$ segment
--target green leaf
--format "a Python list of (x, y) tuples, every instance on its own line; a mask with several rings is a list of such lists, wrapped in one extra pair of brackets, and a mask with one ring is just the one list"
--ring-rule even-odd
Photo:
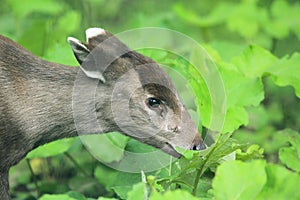
[(188, 73), (187, 77), (196, 97), (197, 108), (199, 112), (204, 126), (208, 128), (219, 132), (223, 125), (225, 118), (226, 94), (225, 92), (223, 78), (217, 67), (211, 59), (203, 49), (196, 49), (192, 52), (189, 64), (185, 64), (189, 68), (185, 69), (185, 73)]
[(144, 55), (149, 57), (155, 61), (159, 63), (165, 59), (168, 54), (168, 52), (164, 50), (158, 49), (152, 49), (149, 48), (145, 49), (139, 49), (136, 51)]
[(128, 186), (115, 186), (111, 188), (115, 191), (114, 192), (118, 195), (119, 198), (120, 196), (120, 199), (127, 199), (127, 196), (128, 192), (132, 190), (132, 186), (130, 185), (126, 185)]
[[(109, 191), (113, 190), (121, 199), (127, 199), (129, 194), (129, 191), (132, 191), (133, 187), (133, 185), (140, 183), (142, 179), (141, 178), (141, 174), (139, 173), (129, 173), (121, 171), (118, 171), (114, 169), (107, 167), (103, 165), (99, 165), (96, 169), (94, 173), (95, 176), (100, 183), (105, 186), (107, 191)], [(136, 187), (133, 193), (138, 192), (139, 189), (137, 188)]]
[(199, 200), (202, 198), (198, 198), (194, 196), (188, 192), (184, 190), (176, 190), (172, 191), (168, 191), (162, 194), (158, 193), (159, 192), (154, 192), (149, 199), (150, 200)]
[(281, 148), (279, 151), (279, 157), (281, 161), (285, 164), (291, 169), (295, 171), (300, 172), (300, 156), (297, 152), (295, 147), (284, 147), (286, 148)]
[(128, 140), (128, 137), (125, 136), (118, 133), (110, 133), (106, 134), (92, 135), (81, 136), (80, 138), (83, 143), (92, 155), (98, 159), (103, 162), (110, 163), (114, 161), (118, 161), (122, 159), (123, 158), (124, 150)]
[(101, 184), (105, 186), (107, 190), (111, 189), (111, 188), (115, 183), (117, 179), (118, 173), (119, 172), (111, 168), (107, 167), (103, 165), (101, 165), (97, 167), (94, 172), (94, 175)]
[(130, 138), (128, 141), (127, 145), (126, 146), (126, 151), (137, 153), (143, 153), (156, 151), (158, 150), (154, 147), (143, 143), (134, 139)]
[(96, 200), (119, 200), (115, 198), (114, 198), (100, 197)]
[(268, 72), (273, 76), (274, 80), (275, 83), (280, 86), (285, 86), (290, 85), (294, 87), (295, 88), (295, 92), (298, 98), (300, 98), (300, 78), (299, 74), (300, 68), (300, 53), (295, 53), (290, 57), (285, 57), (281, 59), (273, 65), (268, 68)]
[(232, 62), (236, 67), (239, 70), (246, 76), (253, 77), (261, 77), (266, 74), (271, 74), (273, 78), (275, 83), (280, 86), (285, 86), (290, 85), (294, 87), (297, 95), (300, 99), (300, 77), (298, 73), (300, 69), (300, 53), (295, 53), (290, 57), (285, 57), (281, 59), (278, 59), (274, 56), (268, 51), (260, 47), (254, 45), (250, 45), (240, 56), (233, 58)]
[(296, 132), (288, 129), (284, 131), (286, 132), (286, 137), (288, 137), (288, 140), (291, 145), (290, 147), (284, 147), (279, 150), (279, 158), (281, 161), (283, 163), (289, 168), (297, 172), (300, 172), (300, 134)]
[[(214, 50), (210, 50), (208, 46), (204, 48), (208, 51), (209, 55), (213, 56), (214, 60), (216, 60), (215, 56), (214, 55), (216, 54), (223, 59), (218, 58), (220, 59), (216, 61), (218, 62), (220, 60), (220, 61), (229, 62), (231, 61), (233, 57), (235, 57), (241, 53), (245, 49), (247, 45), (245, 44), (240, 44), (234, 41), (215, 40), (209, 43)], [(214, 52), (214, 51), (218, 51), (216, 52), (218, 53)]]
[(128, 196), (127, 200), (129, 200), (146, 199), (145, 196), (145, 191), (147, 190), (145, 186), (145, 183), (144, 183), (140, 182), (142, 183), (138, 183), (134, 185), (133, 186), (133, 187), (131, 191), (129, 191), (127, 196)]
[(263, 189), (260, 194), (255, 198), (258, 200), (263, 200), (267, 199), (278, 200), (287, 199), (292, 200), (296, 200), (300, 199), (300, 191), (299, 189), (300, 175), (292, 172), (283, 167), (276, 165), (270, 164), (265, 167), (267, 168), (266, 169), (267, 181)]
[(262, 77), (269, 67), (274, 64), (277, 60), (277, 58), (268, 51), (256, 45), (249, 45), (242, 53), (242, 54), (232, 59), (232, 63), (236, 66), (237, 69), (242, 72), (245, 76), (254, 77)]
[(218, 167), (216, 173), (215, 177), (213, 181), (213, 188), (216, 199), (225, 200), (241, 199), (245, 200), (249, 199), (250, 200), (255, 199), (260, 192), (264, 186), (266, 182), (266, 174), (265, 170), (266, 162), (262, 160), (258, 160), (248, 163), (244, 163), (240, 161), (229, 161), (222, 164)]
[(246, 108), (235, 106), (237, 107), (228, 108), (226, 114), (222, 132), (224, 133), (228, 132), (232, 133), (233, 131), (237, 129), (242, 125), (247, 125), (248, 123), (248, 115), (245, 109)]
[(237, 160), (241, 160), (245, 161), (249, 160), (250, 161), (254, 159), (262, 159), (263, 157), (264, 150), (259, 146), (255, 144), (254, 144), (250, 146), (249, 146), (246, 151), (247, 152), (242, 152), (241, 148), (240, 150), (239, 148), (236, 152), (236, 156)]
[(119, 172), (115, 182), (114, 183), (112, 187), (111, 187), (118, 196), (122, 199), (127, 199), (128, 192), (132, 190), (133, 189), (133, 185), (141, 182), (141, 174), (137, 173), (133, 173)]
[(219, 68), (225, 87), (226, 95), (227, 99), (225, 100), (226, 104), (227, 111), (226, 113), (224, 126), (222, 132), (224, 133), (228, 132), (232, 132), (242, 125), (246, 125), (248, 122), (248, 115), (245, 108), (247, 106), (257, 106), (264, 98), (264, 90), (262, 82), (259, 78), (254, 78), (248, 77), (237, 71), (228, 67), (227, 65), (222, 65), (220, 64)]
[(194, 157), (194, 155), (198, 156), (199, 155), (199, 151), (193, 150), (188, 150), (178, 147), (176, 147), (176, 151), (178, 152), (187, 159), (190, 160)]
[(46, 194), (42, 196), (42, 197), (38, 199), (41, 200), (63, 200), (61, 199), (66, 200), (89, 200), (81, 194), (77, 192), (69, 191), (71, 192), (69, 192), (65, 194)]
[(74, 141), (74, 138), (67, 138), (63, 139), (46, 144), (39, 147), (33, 150), (27, 154), (26, 158), (32, 159), (33, 158), (43, 158), (58, 155), (68, 151), (69, 149), (72, 145)]
[(222, 162), (226, 160), (232, 159), (232, 153), (243, 146), (235, 143), (234, 140), (230, 139), (230, 134), (222, 134), (217, 137), (216, 143), (204, 150), (196, 152), (197, 151), (185, 150), (188, 152), (190, 151), (193, 155), (193, 159), (182, 157), (176, 166), (178, 166), (179, 170), (173, 172), (171, 177), (164, 179), (160, 180), (160, 183), (167, 182), (180, 183), (191, 188), (192, 189), (197, 186), (195, 184), (196, 178), (196, 173), (200, 173), (199, 179), (208, 168), (212, 171), (214, 171), (216, 167)]
[(40, 198), (38, 199), (41, 200), (63, 200), (61, 199), (68, 200), (76, 200), (78, 199), (68, 196), (70, 195), (64, 194), (60, 194), (56, 195), (58, 194), (54, 195), (56, 194), (49, 195), (51, 194), (46, 194), (44, 195)]
[(74, 191), (71, 191), (67, 193), (69, 196), (78, 200), (88, 200), (84, 195), (78, 192)]

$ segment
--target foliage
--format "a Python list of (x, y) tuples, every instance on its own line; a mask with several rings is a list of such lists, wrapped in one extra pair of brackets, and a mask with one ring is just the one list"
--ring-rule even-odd
[[(297, 1), (272, 0), (212, 1), (157, 1), (131, 1), (117, 0), (111, 1), (31, 0), (26, 2), (18, 0), (2, 0), (0, 10), (0, 33), (12, 38), (35, 54), (47, 60), (69, 65), (78, 65), (66, 41), (66, 37), (71, 35), (84, 39), (84, 30), (89, 27), (100, 26), (114, 33), (138, 27), (155, 26), (169, 28), (190, 36), (202, 45), (213, 62), (208, 62), (197, 49), (188, 49), (193, 52), (184, 58), (168, 51), (153, 49), (139, 49), (140, 52), (180, 73), (187, 82), (181, 85), (172, 70), (167, 70), (173, 79), (182, 99), (196, 121), (200, 121), (199, 129), (208, 140), (210, 146), (204, 151), (182, 151), (183, 157), (179, 159), (170, 158), (170, 164), (153, 171), (140, 171), (136, 173), (117, 170), (104, 164), (121, 162), (127, 151), (138, 153), (155, 151), (155, 149), (116, 133), (98, 136), (90, 136), (53, 142), (30, 152), (24, 160), (10, 171), (11, 193), (14, 199), (72, 199), (83, 200), (92, 198), (101, 200), (112, 199), (148, 199), (152, 200), (165, 199), (300, 199), (298, 184), (300, 180), (300, 119), (299, 115), (300, 105), (300, 53), (300, 23), (299, 19), (300, 5)], [(217, 70), (222, 82), (214, 97), (209, 86), (216, 80), (209, 80), (196, 68), (206, 62), (207, 66)], [(143, 164), (148, 165), (157, 163), (158, 158), (147, 158)], [(223, 123), (221, 129), (214, 123)]]

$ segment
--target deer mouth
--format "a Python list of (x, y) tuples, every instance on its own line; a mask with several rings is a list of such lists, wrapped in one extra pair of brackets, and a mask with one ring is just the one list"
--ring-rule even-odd
[(168, 142), (165, 142), (164, 146), (161, 148), (161, 150), (173, 156), (174, 157), (178, 158), (182, 156), (179, 152), (176, 151), (173, 145)]

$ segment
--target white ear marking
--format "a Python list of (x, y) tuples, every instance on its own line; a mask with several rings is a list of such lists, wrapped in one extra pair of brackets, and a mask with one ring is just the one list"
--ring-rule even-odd
[(99, 36), (97, 35), (102, 35), (106, 34), (104, 29), (100, 28), (97, 28), (93, 27), (95, 28), (90, 28), (86, 30), (86, 39), (88, 43), (88, 39), (94, 37)]
[(104, 84), (106, 82), (105, 79), (101, 73), (96, 71), (88, 71), (84, 69), (84, 68), (80, 66), (80, 67), (82, 70), (88, 77), (101, 80)]
[(89, 49), (84, 45), (83, 45), (81, 41), (77, 39), (72, 37), (68, 37), (67, 40), (72, 47), (72, 44), (76, 44), (87, 50), (89, 53)]

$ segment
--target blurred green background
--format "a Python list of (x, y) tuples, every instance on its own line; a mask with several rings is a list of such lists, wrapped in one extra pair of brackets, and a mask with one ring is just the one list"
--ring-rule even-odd
[[(279, 58), (289, 58), (295, 53), (300, 51), (300, 3), (296, 0), (248, 0), (238, 1), (234, 0), (226, 1), (216, 0), (212, 1), (156, 0), (147, 1), (131, 0), (38, 0), (0, 0), (0, 33), (14, 40), (38, 56), (48, 60), (70, 65), (78, 65), (66, 40), (69, 35), (85, 40), (85, 30), (90, 27), (101, 27), (111, 32), (116, 33), (135, 28), (148, 27), (162, 27), (178, 31), (191, 37), (203, 45), (217, 63), (231, 62), (233, 58), (240, 55), (248, 45), (253, 44), (260, 46)], [(24, 161), (14, 169), (11, 176), (12, 194), (19, 199), (34, 199), (35, 193), (35, 178), (39, 183), (40, 191), (44, 193), (51, 192), (56, 193), (68, 191), (72, 189), (94, 197), (100, 193), (106, 196), (114, 196), (115, 193), (93, 179), (92, 175), (98, 164), (81, 146), (80, 141), (76, 140), (67, 152), (48, 159), (33, 159), (29, 161)], [(278, 163), (278, 149), (286, 144), (285, 134), (281, 133), (288, 129), (300, 131), (300, 100), (295, 94), (295, 88), (290, 86), (279, 87), (271, 77), (263, 76), (262, 80), (264, 88), (264, 99), (259, 106), (246, 108), (250, 122), (241, 126), (232, 136), (241, 142), (258, 144), (265, 150), (264, 157), (270, 162)], [(299, 67), (295, 72), (296, 80), (300, 81), (300, 62)], [(29, 164), (36, 175), (33, 179), (27, 164)], [(75, 162), (74, 157), (78, 158)]]

